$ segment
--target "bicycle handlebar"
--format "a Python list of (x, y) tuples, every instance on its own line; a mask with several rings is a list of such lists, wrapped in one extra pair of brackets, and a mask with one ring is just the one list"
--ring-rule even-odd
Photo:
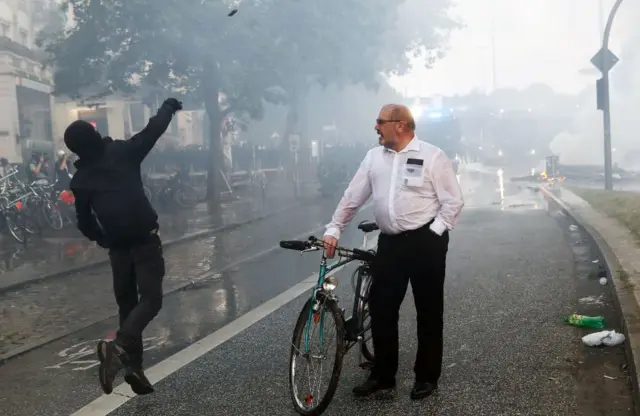
[[(325, 249), (325, 243), (312, 235), (308, 240), (284, 240), (279, 243), (280, 247), (286, 249), (297, 251), (304, 251), (312, 248)], [(354, 260), (358, 260), (366, 262), (372, 262), (375, 256), (372, 252), (359, 249), (350, 249), (338, 246), (334, 250), (344, 257), (348, 257)]]
[(287, 240), (283, 240), (285, 241), (280, 241), (280, 246), (281, 248), (293, 250), (298, 251), (303, 251), (312, 247), (310, 241)]

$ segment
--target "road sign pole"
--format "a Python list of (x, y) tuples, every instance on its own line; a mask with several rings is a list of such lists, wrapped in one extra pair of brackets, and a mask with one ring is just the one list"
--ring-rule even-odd
[(612, 156), (611, 131), (610, 104), (609, 72), (618, 59), (611, 61), (607, 61), (607, 54), (611, 52), (608, 49), (608, 44), (613, 21), (618, 10), (623, 0), (616, 0), (609, 15), (604, 31), (602, 41), (600, 69), (603, 75), (602, 82), (602, 105), (603, 117), (604, 147), (604, 164), (605, 186), (605, 190), (613, 190)]

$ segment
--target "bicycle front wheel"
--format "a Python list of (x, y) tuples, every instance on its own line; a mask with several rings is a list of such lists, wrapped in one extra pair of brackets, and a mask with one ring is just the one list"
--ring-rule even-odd
[[(290, 357), (290, 366), (289, 377), (291, 398), (296, 412), (302, 415), (313, 416), (321, 415), (328, 407), (335, 393), (339, 382), (345, 351), (345, 337), (344, 318), (336, 302), (330, 299), (322, 302), (315, 313), (312, 309), (314, 302), (311, 298), (303, 308), (298, 318), (293, 336)], [(328, 370), (328, 376), (325, 383), (322, 378), (324, 369)], [(333, 364), (326, 363), (333, 358)], [(302, 365), (307, 364), (306, 372)]]
[(10, 213), (6, 213), (5, 216), (6, 225), (9, 232), (12, 237), (19, 243), (24, 244), (27, 238), (25, 229), (22, 223), (22, 218), (19, 216), (22, 214)]

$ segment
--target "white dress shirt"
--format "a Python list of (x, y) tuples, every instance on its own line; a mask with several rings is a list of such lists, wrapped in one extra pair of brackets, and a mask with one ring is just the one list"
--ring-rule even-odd
[(441, 236), (445, 230), (452, 230), (456, 224), (464, 203), (461, 190), (450, 160), (442, 150), (414, 137), (402, 151), (396, 152), (380, 146), (373, 149), (368, 152), (344, 194), (325, 233), (339, 239), (342, 232), (355, 215), (358, 209), (372, 196), (374, 209), (374, 218), (382, 233), (391, 235), (417, 229), (434, 220), (430, 227), (433, 232)]

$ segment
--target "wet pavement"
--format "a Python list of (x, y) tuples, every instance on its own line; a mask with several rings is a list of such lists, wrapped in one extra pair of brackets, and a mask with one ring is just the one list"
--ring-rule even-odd
[[(623, 347), (586, 349), (579, 338), (590, 331), (563, 325), (562, 317), (573, 312), (605, 315), (611, 329), (618, 329), (619, 318), (611, 300), (610, 286), (598, 284), (598, 256), (585, 236), (556, 211), (525, 186), (513, 184), (491, 175), (462, 172), (460, 180), (469, 204), (451, 238), (445, 294), (445, 368), (438, 395), (414, 404), (407, 399), (412, 382), (412, 360), (415, 353), (415, 320), (411, 296), (407, 297), (401, 313), (401, 345), (398, 396), (391, 400), (353, 400), (349, 389), (367, 376), (357, 365), (357, 351), (347, 355), (337, 393), (326, 415), (432, 414), (437, 415), (631, 415), (632, 402)], [(292, 415), (288, 389), (289, 340), (298, 314), (306, 297), (290, 291), (308, 287), (319, 262), (318, 254), (301, 255), (276, 248), (277, 240), (319, 234), (336, 202), (327, 201), (306, 210), (240, 228), (211, 240), (196, 241), (170, 255), (167, 290), (192, 279), (196, 282), (166, 296), (162, 312), (145, 333), (149, 376), (157, 382), (155, 395), (129, 399), (131, 392), (125, 388), (100, 403), (114, 415)], [(0, 365), (0, 414), (27, 415), (68, 415), (100, 397), (94, 349), (95, 341), (115, 331), (116, 319), (108, 318)], [(115, 311), (106, 270), (69, 285), (79, 289), (59, 305), (82, 296), (82, 288), (96, 287), (92, 298), (76, 304), (71, 313), (61, 309), (60, 324), (80, 319), (98, 309), (107, 314)], [(354, 226), (359, 220), (371, 218), (370, 209), (362, 210), (340, 242), (347, 246), (360, 246), (361, 234)], [(349, 276), (353, 267), (337, 273), (342, 307), (349, 307), (351, 292)], [(40, 288), (39, 301), (66, 288)], [(78, 414), (108, 414), (100, 410)], [(17, 296), (13, 307), (22, 307)], [(46, 319), (44, 308), (38, 319)]]
[[(95, 322), (112, 316), (116, 311), (111, 292), (110, 265), (103, 265), (93, 269), (54, 279), (40, 281), (0, 294), (0, 335), (0, 357), (79, 329)], [(164, 292), (171, 292), (191, 282), (215, 281), (220, 279), (220, 272), (247, 258), (271, 249), (281, 239), (310, 231), (323, 225), (328, 221), (334, 202), (328, 201), (320, 204), (305, 205), (233, 229), (220, 231), (208, 237), (164, 248), (167, 268), (164, 284)]]
[[(87, 240), (72, 226), (59, 231), (45, 230), (40, 238), (36, 237), (29, 241), (28, 247), (16, 244), (5, 235), (0, 243), (0, 292), (6, 288), (42, 277), (92, 265), (107, 260), (106, 251)], [(196, 232), (200, 232), (206, 229), (214, 229), (255, 219), (307, 201), (296, 201), (288, 185), (278, 183), (273, 185), (265, 201), (257, 195), (245, 193), (223, 204), (221, 213), (211, 214), (206, 204), (200, 204), (192, 209), (183, 209), (172, 212), (160, 211), (160, 222), (163, 241), (168, 241), (182, 238)]]

